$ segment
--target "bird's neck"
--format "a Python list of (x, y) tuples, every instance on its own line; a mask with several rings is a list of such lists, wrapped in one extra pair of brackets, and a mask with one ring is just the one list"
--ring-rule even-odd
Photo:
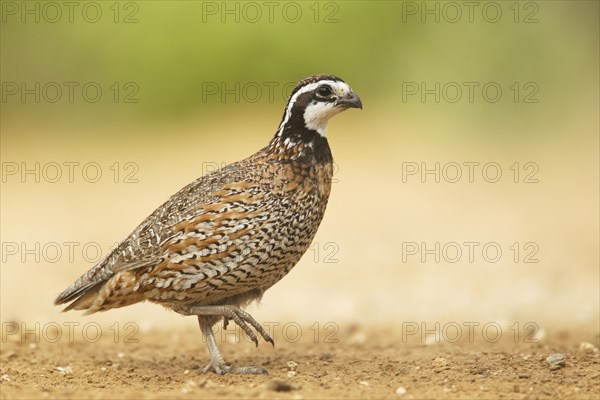
[(282, 162), (303, 162), (315, 164), (319, 163), (333, 162), (331, 151), (326, 137), (313, 130), (310, 130), (303, 126), (299, 127), (294, 127), (282, 126), (278, 131), (267, 147), (266, 150), (271, 156)]

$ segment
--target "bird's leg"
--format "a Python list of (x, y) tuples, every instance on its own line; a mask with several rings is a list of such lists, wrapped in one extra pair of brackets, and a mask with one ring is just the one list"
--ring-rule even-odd
[(205, 372), (212, 369), (215, 373), (222, 375), (226, 373), (235, 373), (264, 374), (268, 373), (265, 369), (258, 367), (251, 366), (245, 367), (234, 367), (226, 365), (224, 360), (218, 348), (212, 327), (218, 320), (220, 316), (227, 320), (231, 319), (243, 329), (258, 346), (258, 340), (256, 336), (249, 327), (248, 323), (253, 326), (260, 335), (267, 341), (274, 344), (273, 340), (262, 327), (247, 313), (242, 310), (238, 307), (230, 306), (193, 306), (186, 310), (186, 314), (193, 315), (197, 315), (201, 331), (206, 340), (211, 359), (210, 363), (202, 370)]
[(226, 364), (218, 348), (212, 327), (216, 321), (216, 318), (212, 317), (206, 317), (198, 316), (198, 320), (202, 334), (206, 340), (210, 356), (211, 361), (203, 370), (204, 373), (211, 369), (218, 375), (222, 375), (228, 372), (229, 368)]

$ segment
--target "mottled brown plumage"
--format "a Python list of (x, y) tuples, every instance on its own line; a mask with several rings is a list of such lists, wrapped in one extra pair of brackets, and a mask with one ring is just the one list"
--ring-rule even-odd
[(268, 146), (246, 159), (229, 165), (220, 170), (200, 178), (183, 188), (155, 211), (105, 259), (81, 277), (56, 299), (56, 304), (71, 303), (65, 310), (74, 309), (94, 313), (147, 300), (158, 303), (184, 315), (197, 315), (211, 354), (211, 362), (205, 370), (212, 369), (217, 373), (234, 372), (264, 373), (264, 369), (253, 367), (231, 368), (225, 364), (217, 348), (211, 328), (219, 319), (233, 320), (257, 343), (257, 339), (248, 323), (267, 341), (273, 341), (257, 322), (240, 308), (261, 297), (265, 291), (287, 274), (308, 248), (316, 233), (324, 214), (330, 192), (333, 169), (331, 152), (325, 136), (325, 128), (328, 118), (349, 107), (362, 107), (360, 100), (341, 79), (331, 76), (314, 76), (301, 81), (292, 93), (277, 133)]

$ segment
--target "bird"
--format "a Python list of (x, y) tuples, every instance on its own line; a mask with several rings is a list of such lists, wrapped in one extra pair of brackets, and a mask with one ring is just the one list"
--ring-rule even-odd
[(209, 351), (210, 361), (201, 372), (261, 374), (269, 373), (265, 368), (254, 366), (235, 366), (226, 363), (218, 347), (212, 327), (222, 320), (225, 327), (233, 320), (258, 347), (258, 335), (274, 346), (274, 341), (268, 333), (244, 308), (261, 299), (266, 290), (283, 278), (298, 262), (313, 240), (324, 215), (332, 185), (333, 159), (326, 133), (327, 124), (331, 117), (350, 108), (362, 109), (362, 101), (342, 78), (331, 75), (314, 75), (301, 80), (291, 92), (281, 121), (273, 137), (265, 147), (247, 158), (204, 175), (182, 188), (144, 220), (135, 230), (101, 261), (80, 277), (54, 300), (56, 305), (69, 303), (63, 311), (80, 310), (90, 314), (146, 301), (156, 303), (185, 316), (196, 316)]

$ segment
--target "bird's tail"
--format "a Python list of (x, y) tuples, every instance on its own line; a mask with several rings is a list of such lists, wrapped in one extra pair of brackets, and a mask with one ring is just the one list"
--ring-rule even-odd
[(107, 269), (103, 262), (92, 268), (79, 278), (70, 286), (60, 294), (57, 297), (54, 302), (55, 306), (72, 302), (62, 311), (68, 311), (73, 309), (78, 310), (86, 310), (90, 308), (102, 287), (115, 273)]

